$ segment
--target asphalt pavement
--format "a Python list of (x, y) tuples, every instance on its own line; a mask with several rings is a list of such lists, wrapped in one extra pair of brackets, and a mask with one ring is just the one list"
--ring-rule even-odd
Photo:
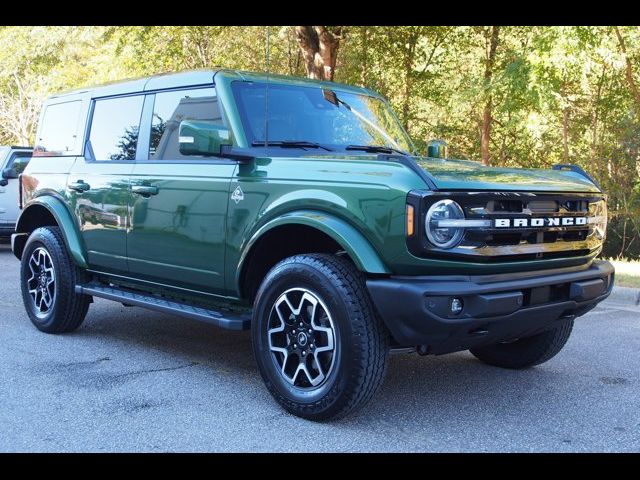
[(96, 299), (82, 327), (72, 334), (48, 335), (34, 329), (24, 311), (18, 285), (19, 264), (7, 246), (0, 245), (0, 451), (98, 451), (208, 451), (315, 452), (398, 451), (585, 452), (640, 452), (640, 308), (630, 303), (609, 299), (577, 322), (565, 349), (546, 364), (524, 371), (510, 371), (484, 365), (465, 352), (436, 357), (420, 357), (415, 354), (392, 355), (384, 386), (371, 403), (356, 414), (339, 421), (321, 424), (299, 419), (284, 412), (268, 394), (254, 365), (248, 332), (228, 332), (200, 323)]

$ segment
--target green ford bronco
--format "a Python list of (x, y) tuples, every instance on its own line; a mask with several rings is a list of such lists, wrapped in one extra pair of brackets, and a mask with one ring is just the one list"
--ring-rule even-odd
[(423, 355), (468, 350), (484, 363), (507, 368), (526, 368), (546, 361), (562, 350), (576, 318), (591, 309), (611, 293), (615, 271), (610, 263), (596, 259), (605, 237), (607, 218), (606, 196), (588, 174), (571, 164), (543, 170), (482, 167), (477, 162), (446, 159), (444, 144), (433, 142), (428, 157), (420, 157), (385, 98), (369, 90), (340, 84), (280, 76), (221, 70), (184, 72), (128, 81), (53, 96), (44, 103), (32, 158), (20, 179), (21, 212), (12, 241), (13, 252), (21, 261), (21, 287), (26, 312), (36, 328), (49, 333), (65, 333), (80, 327), (94, 296), (178, 315), (234, 330), (251, 329), (254, 356), (269, 391), (286, 410), (307, 419), (322, 420), (342, 416), (367, 402), (381, 385), (390, 350), (414, 350)]

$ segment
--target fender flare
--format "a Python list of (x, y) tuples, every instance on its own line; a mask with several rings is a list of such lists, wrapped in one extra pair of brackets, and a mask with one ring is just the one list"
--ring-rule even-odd
[(267, 232), (284, 225), (303, 225), (318, 229), (330, 237), (344, 249), (353, 261), (358, 269), (366, 273), (379, 274), (388, 274), (392, 273), (386, 266), (370, 242), (353, 226), (340, 218), (324, 212), (304, 210), (285, 213), (269, 221), (257, 230), (250, 238), (243, 250), (236, 273), (236, 287), (240, 289), (241, 276), (249, 253), (255, 245)]
[(62, 201), (52, 196), (42, 196), (32, 199), (21, 213), (16, 225), (16, 233), (27, 233), (29, 232), (25, 225), (27, 224), (27, 219), (35, 206), (43, 207), (53, 216), (61, 231), (67, 248), (75, 263), (82, 268), (88, 268), (83, 240), (73, 216)]

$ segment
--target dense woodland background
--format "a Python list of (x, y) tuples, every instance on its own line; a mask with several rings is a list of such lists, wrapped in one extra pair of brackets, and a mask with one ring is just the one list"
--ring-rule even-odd
[(441, 137), (449, 143), (451, 157), (476, 159), (488, 165), (545, 168), (557, 163), (576, 163), (591, 173), (610, 196), (610, 223), (605, 255), (640, 258), (640, 85), (640, 27), (406, 26), (288, 26), (254, 27), (229, 26), (111, 27), (0, 27), (0, 144), (32, 144), (41, 103), (48, 94), (81, 86), (168, 71), (217, 66), (258, 71), (266, 71), (265, 46), (269, 30), (271, 72), (314, 77), (371, 87), (389, 98), (411, 136), (423, 152), (428, 140)]

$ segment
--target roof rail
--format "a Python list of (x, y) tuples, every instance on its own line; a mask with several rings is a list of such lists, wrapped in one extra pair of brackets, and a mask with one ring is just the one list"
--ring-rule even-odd
[(572, 171), (581, 175), (593, 183), (598, 189), (602, 190), (602, 189), (598, 182), (592, 177), (583, 169), (579, 166), (574, 164), (557, 164), (552, 167), (552, 170), (565, 170)]
[(24, 149), (33, 150), (33, 147), (27, 146), (17, 146), (13, 145), (9, 147), (12, 149)]

